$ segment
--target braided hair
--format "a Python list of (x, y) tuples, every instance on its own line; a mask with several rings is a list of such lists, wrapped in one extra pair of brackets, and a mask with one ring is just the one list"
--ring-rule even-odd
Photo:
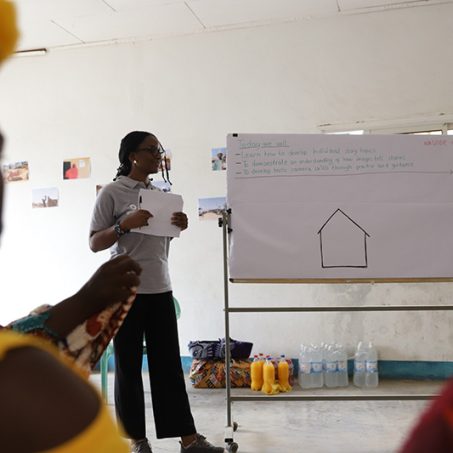
[[(119, 157), (120, 165), (117, 170), (117, 173), (114, 179), (114, 181), (120, 176), (127, 176), (131, 172), (132, 166), (131, 162), (129, 158), (130, 153), (136, 151), (139, 145), (143, 142), (146, 137), (151, 135), (157, 140), (162, 152), (162, 157), (163, 165), (161, 166), (162, 176), (165, 182), (172, 184), (169, 178), (169, 173), (167, 165), (166, 153), (162, 146), (155, 135), (149, 132), (141, 131), (134, 131), (127, 134), (121, 141), (119, 152)], [(164, 167), (165, 169), (165, 175), (164, 172)]]
[(152, 135), (151, 133), (142, 131), (134, 131), (127, 134), (121, 141), (118, 157), (119, 157), (120, 165), (117, 170), (117, 173), (114, 179), (115, 180), (120, 176), (127, 176), (130, 172), (132, 168), (132, 164), (129, 158), (130, 153), (134, 152), (147, 136)]

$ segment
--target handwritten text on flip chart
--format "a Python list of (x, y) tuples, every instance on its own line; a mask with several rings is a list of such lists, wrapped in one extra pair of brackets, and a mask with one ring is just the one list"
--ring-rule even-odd
[[(355, 175), (372, 173), (423, 172), (424, 166), (424, 161), (419, 152), (409, 156), (407, 152), (395, 150), (379, 150), (373, 147), (307, 146), (290, 146), (286, 140), (261, 142), (250, 140), (239, 140), (239, 145), (232, 157), (229, 164), (234, 166), (234, 176), (241, 178), (275, 176), (312, 176), (317, 175), (328, 176)], [(451, 173), (451, 169), (443, 168), (438, 168), (436, 172), (443, 173)]]

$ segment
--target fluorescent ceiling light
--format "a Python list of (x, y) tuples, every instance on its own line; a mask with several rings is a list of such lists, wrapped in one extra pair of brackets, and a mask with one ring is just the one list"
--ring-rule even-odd
[(48, 51), (47, 48), (36, 48), (38, 49), (33, 49), (19, 50), (14, 53), (15, 56), (41, 56), (46, 55)]

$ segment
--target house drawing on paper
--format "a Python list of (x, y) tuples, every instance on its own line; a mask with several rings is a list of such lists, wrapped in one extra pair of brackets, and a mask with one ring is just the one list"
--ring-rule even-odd
[(367, 245), (367, 238), (371, 236), (359, 225), (340, 209), (337, 209), (327, 220), (318, 232), (320, 242), (321, 262), (322, 268), (368, 268)]

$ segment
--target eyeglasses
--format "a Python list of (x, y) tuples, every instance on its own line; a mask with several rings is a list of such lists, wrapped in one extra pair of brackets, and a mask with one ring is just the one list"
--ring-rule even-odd
[(160, 143), (158, 143), (158, 145), (154, 147), (139, 148), (137, 151), (144, 151), (148, 152), (154, 156), (157, 157), (161, 157), (164, 153), (165, 155), (165, 151), (164, 149)]
[(138, 148), (137, 151), (144, 151), (148, 152), (152, 155), (161, 159), (161, 163), (160, 166), (162, 174), (164, 181), (172, 185), (169, 176), (168, 166), (166, 157), (163, 160), (162, 156), (166, 156), (166, 151), (163, 147), (160, 142), (155, 146), (151, 146), (144, 148)]

